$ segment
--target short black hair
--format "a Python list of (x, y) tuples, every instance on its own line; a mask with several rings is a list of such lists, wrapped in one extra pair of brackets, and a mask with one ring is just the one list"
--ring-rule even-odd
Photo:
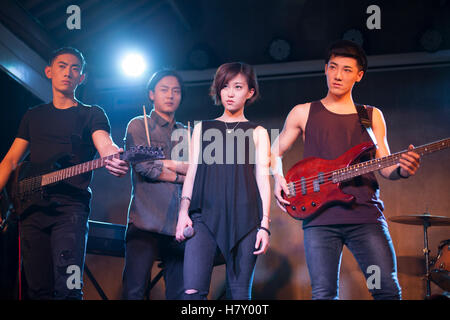
[(357, 63), (362, 71), (366, 72), (368, 66), (367, 57), (365, 52), (361, 46), (354, 42), (349, 40), (338, 40), (330, 45), (328, 49), (325, 61), (327, 65), (332, 56), (337, 56), (350, 57), (356, 59)]
[(147, 96), (150, 90), (154, 92), (156, 86), (159, 82), (159, 81), (165, 77), (170, 76), (176, 77), (178, 81), (180, 86), (181, 92), (181, 98), (180, 105), (182, 101), (183, 101), (185, 89), (184, 88), (184, 82), (182, 78), (175, 70), (171, 69), (163, 69), (154, 73), (150, 78), (146, 86)]
[(63, 54), (71, 54), (75, 56), (80, 60), (81, 64), (81, 71), (82, 73), (86, 65), (86, 62), (84, 57), (82, 53), (78, 49), (71, 47), (62, 47), (52, 52), (51, 56), (50, 56), (48, 65), (51, 66), (54, 60), (59, 56)]
[(256, 101), (260, 94), (257, 76), (252, 66), (246, 63), (242, 62), (232, 62), (223, 64), (217, 69), (213, 82), (210, 88), (210, 95), (213, 100), (215, 105), (221, 105), (221, 91), (226, 85), (229, 81), (239, 74), (242, 74), (246, 79), (249, 89), (254, 89), (254, 93), (252, 97), (246, 101), (245, 105), (249, 105)]

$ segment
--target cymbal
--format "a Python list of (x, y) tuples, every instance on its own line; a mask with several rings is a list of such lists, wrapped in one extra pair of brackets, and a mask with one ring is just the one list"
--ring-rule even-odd
[(437, 216), (426, 214), (423, 214), (419, 215), (409, 215), (397, 216), (389, 218), (390, 221), (397, 223), (413, 225), (422, 225), (425, 223), (423, 222), (428, 222), (430, 227), (431, 226), (450, 226), (450, 217), (441, 216)]

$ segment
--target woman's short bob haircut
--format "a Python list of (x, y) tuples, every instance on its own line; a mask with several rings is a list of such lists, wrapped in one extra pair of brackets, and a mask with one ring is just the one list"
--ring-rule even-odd
[(246, 101), (246, 105), (252, 104), (259, 96), (259, 88), (256, 75), (254, 71), (253, 67), (248, 64), (241, 62), (224, 63), (218, 68), (215, 75), (214, 80), (210, 88), (210, 95), (213, 100), (215, 105), (221, 105), (221, 100), (220, 93), (227, 83), (240, 73), (246, 78), (249, 90), (254, 89), (254, 93), (252, 97)]

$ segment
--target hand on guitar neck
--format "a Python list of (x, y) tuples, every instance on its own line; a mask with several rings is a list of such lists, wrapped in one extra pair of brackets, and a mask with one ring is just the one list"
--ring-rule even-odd
[[(119, 158), (114, 157), (110, 160), (105, 161), (106, 165), (105, 167), (109, 172), (111, 174), (117, 177), (122, 177), (128, 173), (129, 167), (129, 163), (126, 161)], [(116, 151), (120, 154), (121, 154), (125, 151), (121, 148)]]
[(420, 165), (420, 155), (413, 151), (415, 147), (411, 144), (408, 148), (408, 152), (403, 153), (399, 161), (399, 166), (393, 166), (389, 175), (384, 177), (394, 180), (401, 178), (407, 178), (413, 175), (415, 175)]

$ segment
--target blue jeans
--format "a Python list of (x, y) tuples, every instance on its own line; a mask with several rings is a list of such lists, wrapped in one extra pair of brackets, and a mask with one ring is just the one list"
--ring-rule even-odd
[(313, 299), (338, 299), (339, 275), (343, 247), (345, 244), (355, 257), (367, 280), (368, 288), (374, 299), (401, 299), (401, 289), (398, 282), (397, 273), (396, 258), (391, 238), (386, 223), (374, 224), (332, 225), (308, 227), (304, 229), (304, 242), (306, 259), (311, 281)]

